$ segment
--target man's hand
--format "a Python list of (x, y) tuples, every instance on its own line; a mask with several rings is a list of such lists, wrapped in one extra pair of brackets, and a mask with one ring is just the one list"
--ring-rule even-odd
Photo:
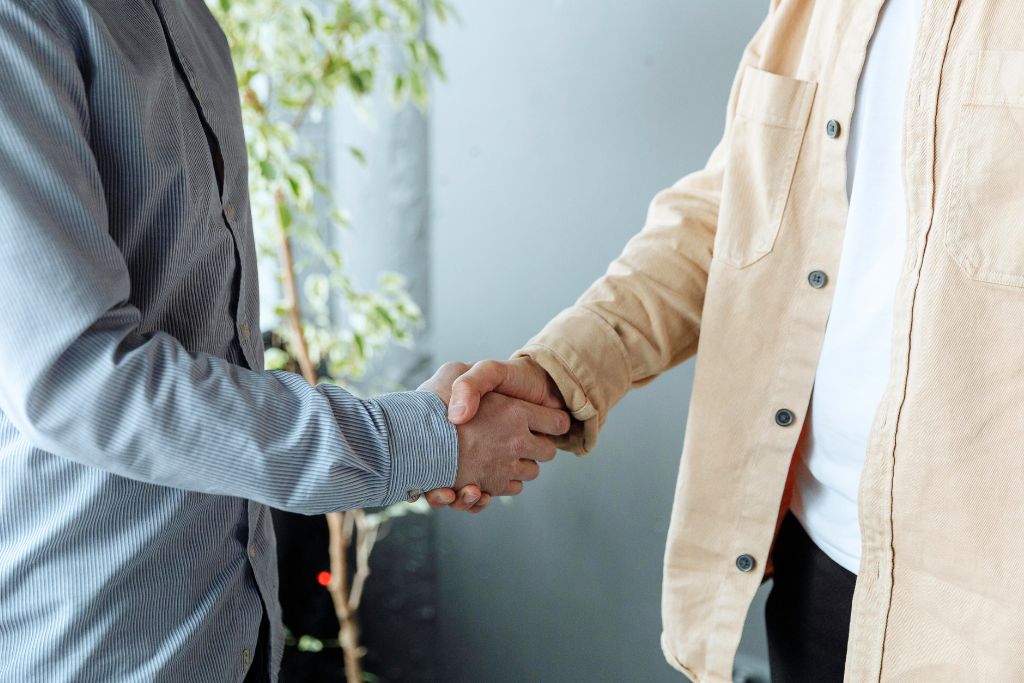
[[(419, 389), (433, 391), (449, 404), (449, 418), (457, 425), (466, 424), (476, 416), (484, 396), (494, 391), (529, 402), (553, 408), (564, 409), (564, 403), (554, 382), (540, 366), (528, 357), (509, 361), (483, 361), (471, 367), (464, 363), (447, 363)], [(470, 484), (457, 492), (450, 488), (438, 489), (427, 494), (428, 503), (435, 509), (446, 507), (478, 514), (490, 504), (491, 495)]]
[[(478, 416), (472, 425), (467, 424), (469, 417), (458, 425), (460, 456), (456, 484), (458, 494), (452, 489), (438, 489), (427, 494), (428, 502), (435, 508), (445, 507), (477, 513), (486, 508), (491, 499), (491, 493), (514, 495), (522, 490), (522, 482), (534, 479), (540, 471), (536, 461), (547, 461), (554, 457), (555, 447), (544, 435), (558, 436), (569, 430), (569, 416), (563, 411), (507, 396), (495, 395), (474, 401), (472, 416)], [(465, 363), (448, 363), (440, 368), (431, 379), (420, 386), (420, 390), (432, 391), (449, 404), (454, 381), (472, 370)]]
[(566, 407), (560, 392), (553, 380), (541, 366), (529, 357), (521, 357), (507, 361), (496, 361), (492, 360), (479, 362), (456, 379), (452, 386), (449, 404), (449, 420), (456, 425), (466, 424), (476, 415), (482, 400), (488, 393), (495, 392), (535, 404), (565, 411)]
[(538, 405), (492, 392), (482, 399), (476, 417), (472, 422), (457, 426), (459, 438), (459, 466), (454, 486), (458, 489), (472, 484), (494, 495), (516, 495), (523, 490), (523, 482), (535, 479), (539, 474), (539, 463), (555, 459), (556, 447), (548, 435), (560, 435), (566, 433), (570, 426), (569, 416), (563, 411)]

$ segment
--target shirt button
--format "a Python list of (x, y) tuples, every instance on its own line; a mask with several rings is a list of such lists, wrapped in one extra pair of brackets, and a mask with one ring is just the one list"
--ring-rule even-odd
[(248, 648), (242, 650), (242, 658), (243, 668), (248, 669), (250, 662), (250, 654)]
[(226, 217), (232, 221), (235, 219), (235, 210), (232, 204), (228, 203), (224, 208)]
[(839, 137), (842, 129), (838, 120), (832, 119), (827, 122), (826, 128), (826, 132), (829, 138), (835, 139)]
[(254, 544), (250, 544), (248, 547), (248, 554), (250, 558), (255, 558), (257, 553), (257, 552), (256, 548)]
[(250, 333), (250, 329), (247, 323), (242, 323), (240, 326), (240, 332), (242, 339), (248, 339)]
[(741, 572), (748, 573), (754, 569), (756, 563), (753, 557), (748, 554), (742, 554), (736, 558), (736, 566)]
[(791, 426), (795, 421), (795, 416), (789, 409), (779, 409), (775, 415), (775, 421), (779, 426), (786, 427)]
[(813, 288), (820, 289), (826, 285), (828, 281), (827, 275), (823, 271), (815, 270), (808, 275), (808, 281)]

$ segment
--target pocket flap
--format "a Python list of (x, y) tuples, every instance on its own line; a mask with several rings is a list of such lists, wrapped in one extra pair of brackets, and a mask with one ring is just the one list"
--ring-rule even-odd
[(762, 124), (798, 130), (802, 130), (806, 125), (817, 84), (816, 83), (780, 75), (747, 66), (743, 74), (737, 106), (737, 115)]

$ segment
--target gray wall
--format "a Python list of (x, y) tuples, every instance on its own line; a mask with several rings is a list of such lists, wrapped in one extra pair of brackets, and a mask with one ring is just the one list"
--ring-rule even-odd
[[(701, 165), (720, 136), (728, 91), (741, 51), (767, 9), (766, 0), (521, 0), (464, 0), (456, 3), (462, 21), (434, 31), (449, 72), (449, 80), (434, 87), (430, 129), (432, 225), (431, 287), (432, 345), (437, 360), (506, 357), (595, 279), (641, 224), (653, 193)], [(447, 513), (436, 516), (443, 655), (452, 681), (681, 681), (661, 657), (659, 600), (662, 554), (692, 380), (691, 362), (628, 397), (611, 415), (597, 452), (583, 460), (563, 453), (522, 496), (476, 517)], [(757, 666), (764, 657), (757, 613), (743, 650), (745, 662)]]

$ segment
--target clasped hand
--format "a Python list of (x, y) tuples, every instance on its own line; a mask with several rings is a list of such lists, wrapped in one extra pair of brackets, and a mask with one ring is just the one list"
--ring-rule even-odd
[(571, 421), (557, 387), (545, 370), (534, 361), (525, 357), (507, 361), (484, 361), (471, 366), (464, 363), (447, 363), (419, 388), (436, 393), (448, 406), (449, 420), (457, 427), (459, 446), (459, 461), (454, 488), (440, 489), (427, 493), (427, 499), (433, 508), (446, 507), (477, 513), (487, 507), (493, 495), (516, 495), (523, 490), (524, 482), (534, 480), (539, 474), (539, 463), (552, 460), (557, 452), (553, 438), (568, 433)]

